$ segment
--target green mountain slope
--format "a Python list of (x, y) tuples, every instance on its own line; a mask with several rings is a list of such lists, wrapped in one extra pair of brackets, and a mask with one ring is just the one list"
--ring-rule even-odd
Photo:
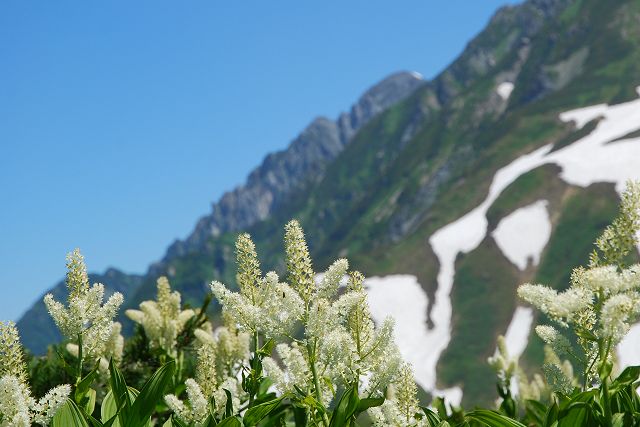
[[(501, 9), (478, 37), (471, 41), (461, 56), (436, 79), (412, 88), (402, 99), (371, 115), (311, 179), (300, 178), (270, 206), (267, 216), (243, 223), (241, 227), (204, 227), (216, 223), (221, 211), (214, 211), (188, 239), (178, 244), (143, 277), (129, 284), (127, 304), (133, 306), (153, 295), (156, 276), (166, 274), (189, 302), (197, 305), (207, 290), (206, 284), (213, 279), (234, 283), (233, 242), (239, 230), (251, 232), (265, 268), (282, 271), (282, 225), (292, 217), (299, 219), (309, 234), (310, 251), (318, 261), (317, 270), (325, 268), (336, 257), (348, 256), (353, 267), (372, 277), (398, 273), (415, 275), (429, 298), (428, 327), (434, 326), (431, 314), (436, 298), (440, 263), (428, 241), (433, 233), (475, 208), (486, 198), (496, 171), (524, 155), (550, 143), (557, 149), (571, 146), (597, 128), (597, 119), (581, 129), (558, 119), (561, 112), (598, 103), (617, 104), (637, 98), (634, 88), (640, 83), (640, 3), (634, 0), (530, 0), (518, 6)], [(505, 189), (486, 211), (489, 232), (511, 213), (540, 199), (547, 199), (552, 233), (539, 262), (521, 271), (504, 256), (489, 233), (471, 252), (458, 255), (452, 293), (451, 340), (437, 363), (437, 388), (462, 387), (465, 405), (490, 403), (495, 397), (494, 381), (485, 359), (494, 353), (496, 337), (506, 330), (516, 305), (515, 286), (526, 280), (538, 280), (559, 288), (566, 286), (568, 267), (583, 263), (594, 238), (614, 215), (618, 195), (611, 184), (594, 184), (585, 188), (564, 182), (559, 167), (547, 163), (521, 176)], [(34, 332), (49, 328), (42, 319), (42, 310), (34, 308), (20, 323), (27, 345), (38, 351), (53, 335)], [(536, 366), (541, 352), (533, 336), (523, 357), (525, 365)], [(502, 96), (496, 88), (505, 83), (513, 84), (510, 96)]]

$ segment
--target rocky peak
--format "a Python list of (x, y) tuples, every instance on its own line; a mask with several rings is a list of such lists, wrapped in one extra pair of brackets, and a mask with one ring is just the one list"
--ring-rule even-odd
[(321, 179), (328, 164), (337, 157), (356, 132), (377, 115), (413, 93), (424, 82), (418, 73), (408, 72), (400, 72), (387, 77), (364, 93), (348, 113), (342, 113), (336, 121), (321, 117), (317, 118), (308, 125), (297, 138), (293, 140), (287, 149), (267, 155), (260, 166), (251, 172), (246, 183), (229, 192), (225, 193), (218, 202), (213, 204), (211, 213), (198, 221), (194, 230), (184, 241), (176, 241), (169, 248), (163, 261), (202, 248), (210, 238), (226, 232), (244, 229), (267, 217), (279, 203), (293, 191), (302, 187), (306, 184)]

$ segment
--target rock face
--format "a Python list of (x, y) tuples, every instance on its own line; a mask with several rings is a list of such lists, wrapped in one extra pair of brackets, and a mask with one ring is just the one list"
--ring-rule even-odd
[(168, 250), (164, 261), (202, 248), (210, 237), (215, 237), (226, 232), (244, 229), (268, 217), (275, 207), (293, 191), (310, 181), (317, 181), (323, 177), (326, 166), (336, 158), (356, 133), (374, 117), (411, 94), (424, 82), (418, 73), (400, 72), (388, 77), (367, 91), (351, 109), (350, 113), (344, 113), (335, 121), (322, 117), (317, 118), (294, 140), (286, 150), (267, 155), (262, 164), (250, 174), (245, 184), (223, 195), (221, 199), (212, 206), (212, 212), (199, 220), (193, 232), (183, 241), (175, 241)]

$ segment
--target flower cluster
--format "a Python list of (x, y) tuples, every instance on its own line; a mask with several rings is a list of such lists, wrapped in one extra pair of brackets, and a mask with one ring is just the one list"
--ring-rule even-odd
[(236, 250), (238, 269), (237, 279), (240, 292), (232, 292), (219, 282), (213, 282), (210, 287), (214, 295), (222, 305), (224, 314), (234, 321), (241, 330), (250, 333), (259, 333), (269, 338), (288, 334), (293, 328), (296, 321), (302, 316), (303, 302), (299, 295), (286, 283), (280, 282), (278, 275), (274, 272), (269, 272), (263, 278), (254, 244), (248, 234), (241, 234), (238, 238), (236, 244)]
[(104, 292), (104, 286), (100, 284), (89, 285), (89, 280), (83, 257), (78, 249), (67, 255), (67, 268), (66, 283), (69, 294), (67, 307), (54, 299), (53, 295), (47, 294), (43, 300), (54, 321), (64, 336), (82, 346), (83, 357), (94, 360), (107, 356), (112, 350), (108, 350), (108, 346), (114, 339), (114, 330), (118, 330), (118, 326), (112, 321), (123, 301), (122, 293), (115, 292), (103, 306)]
[(160, 349), (175, 358), (177, 346), (177, 338), (183, 330), (188, 321), (198, 314), (198, 310), (188, 309), (182, 310), (181, 305), (181, 296), (179, 292), (172, 291), (167, 277), (160, 277), (157, 281), (157, 297), (156, 301), (145, 301), (140, 304), (140, 310), (126, 310), (125, 315), (136, 323), (142, 326), (152, 348)]
[(414, 380), (413, 372), (409, 364), (403, 363), (397, 373), (389, 388), (390, 388), (387, 398), (381, 406), (369, 409), (369, 414), (375, 427), (415, 427), (430, 426), (429, 422), (420, 413), (422, 412), (419, 406), (417, 396), (417, 387)]
[(197, 426), (205, 425), (211, 411), (220, 416), (224, 412), (227, 401), (227, 395), (225, 390), (230, 392), (234, 407), (239, 407), (243, 392), (238, 378), (243, 365), (247, 361), (249, 354), (249, 334), (227, 327), (220, 327), (212, 334), (203, 330), (196, 330), (195, 334), (198, 342), (197, 350), (196, 379), (189, 378), (186, 382), (187, 403), (180, 400), (177, 396), (172, 394), (165, 396), (165, 400), (167, 404), (180, 420), (187, 424)]
[[(605, 365), (611, 366), (614, 348), (628, 332), (631, 324), (640, 314), (640, 265), (624, 266), (624, 260), (637, 243), (637, 234), (640, 227), (640, 184), (629, 183), (627, 190), (622, 194), (621, 214), (596, 242), (597, 251), (593, 252), (588, 269), (581, 267), (573, 271), (569, 288), (561, 292), (542, 285), (525, 284), (518, 288), (518, 295), (544, 313), (561, 328), (567, 329), (570, 325), (576, 335), (584, 357), (573, 350), (569, 339), (554, 327), (548, 325), (538, 326), (535, 331), (558, 354), (567, 354), (586, 366), (584, 375), (587, 380), (603, 380), (612, 370)], [(547, 375), (558, 379), (562, 373), (561, 366), (545, 368)], [(558, 387), (566, 391), (567, 387)]]
[(504, 388), (510, 387), (511, 385), (512, 379), (517, 379), (519, 375), (518, 359), (510, 357), (506, 344), (505, 336), (500, 335), (497, 340), (497, 346), (496, 353), (492, 356), (488, 358), (488, 363), (494, 370), (498, 376), (499, 385)]
[(66, 402), (71, 390), (69, 385), (60, 385), (49, 391), (45, 396), (38, 400), (33, 397), (26, 378), (26, 367), (18, 334), (14, 323), (0, 323), (0, 426), (28, 427), (35, 423), (46, 426), (61, 406)]
[[(340, 296), (340, 289), (349, 268), (347, 259), (336, 260), (321, 277), (314, 272), (303, 230), (297, 221), (292, 221), (285, 226), (285, 249), (289, 283), (283, 283), (273, 271), (262, 278), (254, 245), (249, 236), (244, 234), (239, 237), (236, 245), (239, 267), (238, 279), (240, 291), (234, 293), (218, 282), (212, 283), (212, 292), (222, 305), (224, 313), (243, 331), (279, 340), (276, 349), (279, 361), (270, 357), (264, 358), (264, 370), (280, 393), (295, 393), (301, 390), (309, 391), (316, 401), (326, 406), (335, 398), (336, 389), (354, 384), (368, 396), (381, 396), (396, 374), (401, 361), (398, 350), (393, 341), (393, 322), (388, 318), (376, 331), (369, 311), (363, 286), (363, 276), (356, 272), (351, 272), (344, 292)], [(299, 327), (303, 332), (301, 338), (296, 332)]]

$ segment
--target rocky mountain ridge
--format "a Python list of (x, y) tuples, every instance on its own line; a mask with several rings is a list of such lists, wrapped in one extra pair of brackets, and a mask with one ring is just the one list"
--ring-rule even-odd
[(423, 83), (422, 77), (414, 72), (399, 72), (386, 78), (364, 93), (348, 113), (342, 113), (335, 121), (322, 117), (316, 118), (285, 150), (267, 155), (261, 165), (250, 173), (245, 184), (223, 195), (219, 201), (212, 206), (212, 212), (198, 221), (194, 230), (185, 240), (174, 242), (168, 249), (165, 260), (202, 248), (211, 237), (216, 237), (224, 233), (245, 229), (268, 217), (275, 207), (293, 191), (300, 189), (307, 182), (321, 179), (328, 164), (336, 158), (356, 133), (374, 117), (411, 94)]

